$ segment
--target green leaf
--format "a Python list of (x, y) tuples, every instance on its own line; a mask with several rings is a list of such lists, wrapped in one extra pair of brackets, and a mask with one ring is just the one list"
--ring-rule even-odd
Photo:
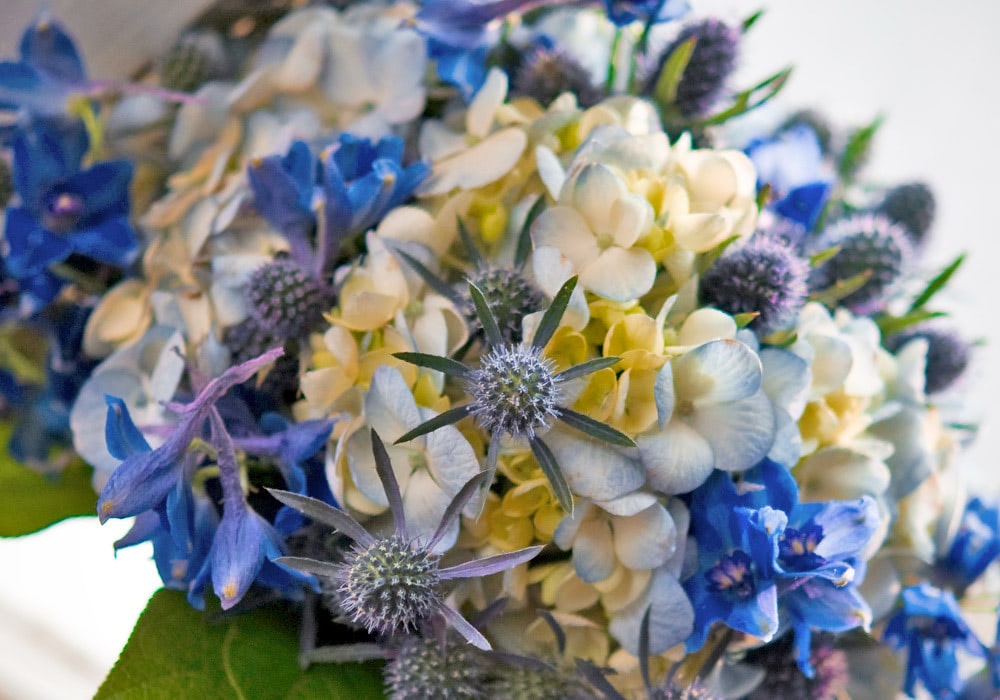
[(455, 423), (461, 420), (469, 414), (469, 405), (465, 404), (450, 409), (438, 415), (431, 418), (412, 429), (396, 440), (394, 444), (399, 444), (407, 442), (415, 438), (433, 431), (441, 427)]
[(741, 25), (741, 33), (746, 34), (751, 27), (765, 14), (765, 9), (760, 9), (752, 14), (743, 21)]
[(469, 281), (468, 285), (471, 298), (476, 311), (476, 315), (480, 322), (489, 345), (496, 346), (503, 344), (503, 337), (498, 324), (496, 318), (482, 292), (473, 282)]
[(205, 614), (192, 609), (181, 592), (162, 590), (153, 595), (116, 664), (96, 694), (95, 700), (149, 700), (183, 698), (262, 700), (321, 698), (328, 700), (358, 700), (382, 697), (382, 676), (377, 663), (318, 665), (302, 672), (298, 663), (297, 615), (291, 612), (288, 605), (275, 606), (209, 623)]
[(743, 313), (739, 313), (733, 316), (735, 322), (738, 328), (745, 328), (755, 319), (761, 314), (758, 312), (745, 312)]
[(699, 255), (696, 264), (696, 270), (699, 275), (703, 275), (724, 253), (727, 248), (734, 242), (739, 240), (739, 236), (733, 236), (726, 239), (713, 248)]
[(852, 131), (838, 165), (838, 173), (843, 180), (851, 180), (867, 159), (875, 136), (883, 122), (883, 118), (880, 114), (867, 125)]
[(473, 370), (461, 363), (446, 357), (416, 352), (399, 352), (392, 355), (398, 359), (423, 367), (439, 371), (445, 374), (463, 379), (468, 379), (471, 375)]
[(545, 194), (541, 194), (532, 205), (527, 215), (518, 239), (514, 259), (514, 267), (518, 269), (522, 268), (527, 261), (528, 257), (531, 252), (532, 243), (530, 235), (530, 230), (535, 220), (545, 208), (546, 204)]
[(535, 436), (528, 441), (535, 457), (553, 489), (553, 493), (562, 509), (569, 514), (573, 514), (573, 498), (571, 490), (554, 456), (549, 448), (539, 437)]
[(814, 254), (809, 257), (810, 268), (815, 268), (829, 260), (835, 256), (840, 252), (840, 246), (835, 245), (829, 247)]
[(920, 309), (916, 309), (898, 317), (889, 315), (883, 315), (876, 319), (876, 322), (879, 327), (883, 337), (887, 337), (911, 327), (932, 319), (942, 317), (948, 315), (944, 312), (937, 312)]
[(560, 381), (567, 381), (576, 379), (598, 371), (605, 368), (611, 367), (618, 363), (621, 358), (617, 357), (603, 357), (586, 361), (580, 364), (576, 365), (556, 374), (554, 378)]
[(699, 122), (701, 126), (717, 125), (748, 112), (762, 105), (777, 95), (785, 85), (792, 72), (792, 68), (788, 67), (767, 78), (756, 85), (736, 95), (732, 106)]
[(916, 297), (909, 310), (912, 312), (924, 307), (948, 282), (954, 274), (964, 262), (966, 254), (962, 253), (940, 273), (931, 280), (923, 291)]
[(457, 218), (457, 227), (459, 235), (464, 245), (467, 249), (468, 255), (470, 260), (477, 269), (482, 269), (485, 264), (469, 232), (461, 218)]
[(92, 469), (79, 460), (74, 460), (63, 470), (49, 475), (45, 475), (19, 463), (9, 456), (7, 447), (12, 429), (9, 423), (0, 423), (0, 500), (4, 505), (0, 509), (0, 537), (18, 536), (33, 533), (65, 518), (84, 515), (96, 516), (96, 496), (91, 484)]
[(692, 37), (674, 49), (668, 58), (658, 76), (653, 93), (653, 100), (662, 107), (673, 104), (676, 98), (677, 90), (686, 68), (691, 58), (697, 39)]
[(439, 277), (425, 266), (418, 260), (400, 248), (396, 247), (394, 251), (398, 255), (420, 276), (423, 281), (437, 293), (451, 301), (458, 307), (461, 308), (462, 300), (453, 287)]
[(555, 296), (549, 308), (545, 311), (532, 340), (532, 346), (543, 349), (557, 329), (577, 283), (578, 278), (575, 276), (568, 279), (562, 286)]
[(636, 443), (627, 435), (604, 423), (596, 420), (586, 415), (567, 408), (560, 407), (558, 418), (566, 424), (590, 436), (621, 447), (635, 447)]
[(861, 288), (868, 282), (872, 275), (872, 270), (868, 269), (845, 279), (839, 280), (825, 289), (812, 293), (808, 297), (810, 301), (816, 301), (822, 303), (832, 309), (842, 300)]

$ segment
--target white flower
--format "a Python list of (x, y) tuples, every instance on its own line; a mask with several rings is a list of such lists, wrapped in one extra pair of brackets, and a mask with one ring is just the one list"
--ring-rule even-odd
[(643, 197), (631, 193), (620, 176), (608, 166), (594, 163), (586, 165), (563, 185), (558, 204), (545, 210), (534, 223), (531, 234), (537, 253), (544, 248), (554, 248), (571, 263), (583, 288), (600, 296), (616, 301), (630, 301), (644, 295), (652, 286), (656, 272), (656, 264), (651, 253), (636, 244), (652, 225), (653, 209)]
[(763, 389), (761, 360), (748, 346), (736, 340), (718, 340), (701, 345), (664, 365), (657, 376), (654, 392), (658, 415), (657, 425), (637, 438), (641, 458), (653, 488), (663, 493), (676, 494), (688, 492), (704, 482), (714, 468), (730, 471), (741, 471), (753, 466), (768, 454), (773, 444), (776, 424), (773, 407)]
[[(151, 326), (138, 342), (115, 351), (96, 367), (82, 387), (70, 412), (70, 424), (73, 434), (74, 449), (95, 469), (95, 486), (100, 490), (104, 480), (121, 464), (121, 459), (113, 457), (108, 451), (105, 439), (105, 426), (107, 411), (105, 396), (114, 396), (124, 401), (134, 422), (138, 427), (163, 425), (168, 422), (163, 402), (171, 400), (184, 371), (184, 358), (179, 353), (184, 351), (184, 342), (180, 332), (166, 326)], [(164, 439), (151, 432), (146, 438), (154, 449)]]
[[(375, 468), (369, 429), (374, 429), (386, 444), (400, 488), (409, 535), (418, 539), (432, 537), (451, 499), (481, 469), (472, 446), (454, 426), (446, 426), (401, 445), (393, 445), (394, 440), (436, 414), (432, 411), (418, 407), (409, 388), (397, 369), (383, 364), (375, 372), (364, 400), (364, 423), (338, 444), (338, 453), (342, 452), (349, 472), (350, 483), (338, 471), (339, 454), (327, 468), (327, 478), (338, 501), (362, 513), (377, 515), (388, 510), (388, 500)], [(452, 547), (458, 534), (458, 519), (451, 532), (438, 543), (436, 550), (443, 553)]]

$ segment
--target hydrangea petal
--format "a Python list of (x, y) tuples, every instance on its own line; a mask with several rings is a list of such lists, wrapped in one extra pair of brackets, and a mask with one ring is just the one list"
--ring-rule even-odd
[(671, 516), (663, 506), (656, 504), (633, 516), (615, 518), (614, 523), (614, 543), (616, 556), (623, 565), (631, 569), (653, 569), (664, 564), (677, 548), (677, 530)]
[(715, 404), (741, 400), (753, 395), (759, 390), (762, 378), (761, 364), (756, 354), (741, 342), (734, 340), (718, 340), (701, 345), (673, 361), (675, 390), (682, 400), (691, 402), (698, 408)]
[(749, 397), (738, 401), (699, 407), (691, 417), (693, 425), (709, 443), (714, 454), (716, 467), (728, 471), (736, 471), (750, 468), (766, 456), (773, 444), (775, 433), (775, 420), (773, 407), (762, 390)]
[(581, 523), (574, 538), (572, 558), (574, 569), (582, 581), (589, 583), (596, 583), (606, 579), (613, 573), (616, 563), (610, 522), (603, 518), (592, 518)]
[(556, 425), (543, 438), (555, 457), (573, 493), (597, 500), (610, 500), (624, 495), (642, 486), (645, 477), (641, 464), (622, 450), (609, 445), (605, 442), (587, 437), (580, 433)]
[(684, 590), (674, 577), (663, 568), (654, 573), (646, 593), (613, 617), (609, 624), (609, 631), (630, 654), (638, 655), (639, 635), (642, 620), (648, 608), (650, 610), (649, 627), (649, 651), (651, 655), (661, 654), (684, 640), (693, 630), (695, 616), (692, 604)]
[(663, 429), (653, 434), (639, 435), (637, 442), (643, 465), (647, 471), (650, 485), (658, 491), (668, 494), (686, 493), (701, 485), (711, 474), (715, 460), (710, 444), (696, 431), (680, 420), (673, 420)]

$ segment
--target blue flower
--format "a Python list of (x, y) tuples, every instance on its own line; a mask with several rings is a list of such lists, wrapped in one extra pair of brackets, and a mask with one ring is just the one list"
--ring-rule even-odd
[(73, 40), (60, 23), (44, 11), (27, 27), (22, 35), (19, 47), (20, 61), (0, 61), (0, 109), (11, 110), (23, 110), (40, 117), (60, 117), (66, 113), (67, 102), (73, 94), (84, 92), (90, 87), (82, 60)]
[(974, 498), (967, 504), (958, 530), (951, 542), (949, 549), (936, 562), (936, 568), (955, 585), (957, 590), (962, 591), (982, 575), (986, 569), (1000, 554), (1000, 510), (995, 507), (989, 507), (978, 498)]
[(957, 652), (961, 649), (977, 657), (986, 657), (987, 651), (964, 620), (954, 596), (925, 582), (902, 590), (903, 607), (889, 620), (883, 635), (884, 640), (896, 649), (907, 649), (907, 659), (903, 691), (913, 698), (918, 680), (936, 698), (953, 698), (961, 689), (962, 683), (959, 673)]
[[(306, 466), (307, 461), (323, 448), (330, 436), (334, 423), (332, 419), (307, 421), (300, 423), (289, 423), (278, 414), (270, 413), (263, 416), (260, 423), (265, 434), (234, 438), (235, 445), (247, 454), (274, 459), (285, 482), (287, 491), (302, 495), (318, 495), (311, 492)], [(303, 526), (304, 520), (298, 510), (283, 506), (276, 516), (274, 522), (275, 529), (284, 534), (290, 534)]]
[(798, 124), (781, 131), (774, 136), (756, 139), (747, 146), (746, 152), (753, 162), (757, 172), (760, 186), (769, 185), (772, 189), (771, 206), (778, 214), (811, 230), (822, 211), (832, 187), (832, 179), (824, 169), (821, 144), (815, 131), (806, 124)]
[(291, 598), (300, 597), (303, 585), (317, 586), (314, 578), (273, 561), (287, 553), (285, 546), (275, 528), (250, 507), (244, 494), (234, 445), (215, 406), (208, 409), (208, 416), (211, 427), (211, 443), (216, 448), (223, 495), (223, 515), (213, 538), (210, 550), (199, 571), (190, 584), (188, 592), (189, 603), (200, 610), (204, 606), (203, 591), (209, 579), (223, 609), (229, 609), (241, 600), (254, 582), (259, 582)]
[(602, 0), (608, 18), (618, 26), (626, 25), (638, 20), (649, 23), (659, 23), (679, 18), (688, 13), (690, 6), (687, 0)]
[(16, 133), (13, 144), (15, 183), (22, 206), (7, 208), (5, 235), (8, 251), (5, 261), (8, 272), (18, 281), (34, 307), (46, 306), (65, 284), (49, 269), (52, 264), (61, 262), (75, 254), (113, 265), (124, 266), (131, 262), (137, 246), (136, 237), (128, 221), (130, 207), (129, 188), (133, 166), (127, 161), (107, 161), (98, 163), (85, 170), (80, 169), (84, 149), (74, 130), (61, 130), (39, 121)]
[(106, 435), (109, 453), (124, 460), (110, 476), (99, 497), (97, 505), (98, 514), (102, 523), (109, 518), (125, 518), (160, 507), (182, 474), (182, 460), (191, 442), (203, 432), (204, 424), (215, 404), (228, 390), (250, 378), (262, 367), (273, 361), (284, 352), (279, 348), (265, 353), (259, 357), (228, 369), (221, 375), (207, 384), (192, 402), (182, 407), (176, 407), (181, 413), (180, 420), (163, 444), (152, 451), (134, 425), (130, 429), (124, 421), (130, 422), (123, 404), (110, 399)]

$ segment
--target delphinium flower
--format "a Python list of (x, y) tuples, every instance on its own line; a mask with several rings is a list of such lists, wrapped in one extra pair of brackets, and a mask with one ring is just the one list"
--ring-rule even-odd
[(653, 71), (651, 80), (644, 91), (650, 95), (655, 89), (658, 76), (673, 54), (689, 41), (695, 41), (691, 54), (677, 87), (673, 106), (682, 118), (692, 119), (706, 116), (725, 89), (727, 80), (735, 69), (740, 37), (739, 30), (718, 19), (704, 19), (684, 27), (674, 41), (664, 52), (658, 70)]
[(480, 358), (479, 367), (474, 369), (450, 359), (415, 353), (396, 353), (397, 357), (428, 368), (441, 371), (464, 382), (472, 401), (451, 409), (413, 429), (396, 441), (404, 442), (471, 415), (479, 426), (490, 435), (486, 471), (492, 476), (495, 472), (502, 438), (511, 438), (519, 442), (527, 442), (549, 480), (560, 503), (567, 512), (572, 510), (571, 486), (541, 434), (548, 429), (553, 418), (586, 434), (614, 445), (627, 447), (634, 446), (632, 439), (617, 430), (562, 405), (564, 383), (618, 363), (618, 358), (608, 357), (594, 359), (558, 372), (554, 371), (552, 362), (542, 356), (542, 351), (558, 327), (576, 283), (576, 278), (571, 278), (563, 286), (543, 316), (529, 344), (505, 342), (495, 315), (480, 290), (470, 283), (470, 291), (486, 340), (486, 348)]
[(890, 619), (884, 630), (883, 639), (896, 650), (906, 650), (906, 669), (903, 691), (913, 698), (919, 683), (936, 698), (955, 697), (963, 685), (959, 672), (958, 653), (961, 649), (972, 656), (986, 657), (986, 650), (965, 621), (953, 595), (924, 582), (902, 590), (902, 606)]
[(961, 597), (969, 586), (983, 575), (987, 569), (1000, 555), (1000, 510), (995, 506), (990, 506), (978, 498), (974, 498), (965, 505), (958, 528), (945, 551), (940, 553), (935, 562), (935, 569), (938, 576)]
[(936, 210), (936, 201), (932, 189), (924, 182), (916, 181), (898, 185), (890, 189), (877, 207), (877, 212), (903, 227), (912, 243), (918, 246), (924, 242), (933, 223)]
[(811, 252), (818, 252), (836, 246), (836, 253), (814, 269), (809, 280), (810, 291), (820, 291), (839, 286), (849, 286), (839, 300), (841, 304), (858, 313), (877, 309), (884, 305), (888, 295), (899, 281), (906, 268), (912, 247), (903, 228), (880, 214), (855, 214), (829, 225), (810, 245)]
[(768, 206), (784, 221), (793, 222), (810, 231), (819, 217), (833, 188), (833, 176), (825, 162), (825, 156), (819, 134), (811, 125), (804, 123), (795, 123), (781, 127), (774, 135), (754, 139), (745, 149), (752, 161), (758, 176), (759, 187), (769, 186)]
[(796, 484), (785, 467), (766, 460), (744, 474), (738, 490), (729, 477), (719, 471), (692, 495), (692, 533), (698, 543), (699, 570), (684, 583), (697, 613), (695, 631), (687, 641), (688, 649), (699, 649), (704, 642), (708, 623), (720, 619), (729, 627), (769, 641), (778, 631), (779, 614), (791, 624), (795, 633), (796, 658), (803, 673), (811, 678), (815, 671), (810, 665), (811, 630), (841, 631), (871, 624), (871, 612), (854, 585), (855, 563), (861, 560), (881, 524), (874, 500), (867, 498), (858, 501), (799, 504)]
[(137, 249), (137, 240), (128, 220), (130, 208), (129, 187), (132, 176), (132, 164), (123, 160), (98, 162), (84, 170), (82, 163), (87, 141), (39, 121), (16, 132), (12, 145), (14, 156), (14, 180), (21, 204), (7, 209), (4, 234), (6, 247), (5, 267), (22, 288), (22, 304), (33, 312), (51, 302), (67, 282), (66, 276), (55, 273), (52, 268), (79, 258), (120, 268), (130, 263)]
[(745, 245), (725, 254), (704, 273), (700, 280), (700, 294), (704, 302), (734, 316), (743, 313), (758, 313), (749, 326), (762, 335), (790, 324), (806, 302), (809, 265), (789, 244), (765, 233), (756, 233)]
[(501, 572), (533, 559), (543, 547), (535, 546), (446, 567), (440, 567), (440, 555), (433, 553), (437, 542), (449, 531), (468, 501), (482, 488), (487, 476), (484, 472), (470, 480), (456, 495), (446, 509), (436, 532), (426, 541), (415, 541), (408, 533), (402, 498), (388, 454), (377, 434), (372, 430), (371, 438), (377, 471), (389, 502), (393, 520), (393, 532), (387, 536), (375, 537), (346, 512), (314, 499), (279, 490), (269, 491), (281, 502), (300, 511), (317, 522), (331, 526), (354, 541), (353, 547), (339, 564), (298, 557), (283, 557), (277, 562), (320, 577), (336, 588), (340, 608), (353, 622), (378, 635), (387, 636), (415, 630), (432, 618), (441, 617), (474, 646), (484, 650), (492, 648), (485, 637), (456, 611), (445, 603), (441, 590), (442, 584), (449, 581)]
[(923, 339), (927, 344), (925, 372), (925, 391), (929, 394), (940, 392), (950, 387), (966, 370), (970, 361), (970, 345), (954, 331), (943, 327), (931, 326), (918, 326), (918, 327), (893, 335), (886, 339), (886, 347), (896, 353), (913, 340)]

